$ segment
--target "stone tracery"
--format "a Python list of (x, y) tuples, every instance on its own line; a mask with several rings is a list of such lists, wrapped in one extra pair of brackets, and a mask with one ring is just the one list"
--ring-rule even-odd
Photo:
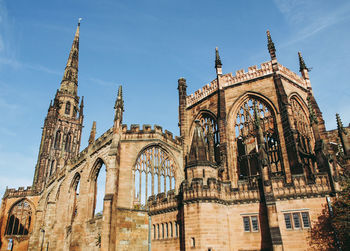
[(268, 163), (271, 175), (279, 175), (283, 173), (283, 168), (280, 155), (280, 146), (276, 124), (275, 117), (271, 108), (263, 101), (254, 97), (248, 97), (243, 102), (236, 114), (235, 129), (236, 153), (237, 154), (239, 179), (245, 179), (249, 177), (253, 177), (258, 175), (258, 162), (257, 155), (258, 149), (257, 134), (255, 126), (254, 109), (254, 104), (256, 106), (262, 129), (266, 147), (268, 154)]
[(136, 161), (135, 165), (133, 169), (134, 181), (134, 204), (144, 206), (149, 196), (175, 189), (175, 163), (173, 159), (166, 150), (157, 145), (153, 145), (148, 147), (142, 151)]

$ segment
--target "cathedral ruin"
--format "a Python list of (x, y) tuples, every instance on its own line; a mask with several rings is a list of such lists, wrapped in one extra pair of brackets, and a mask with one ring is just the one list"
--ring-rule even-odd
[[(218, 48), (215, 53), (216, 78), (193, 94), (187, 94), (187, 81), (182, 77), (178, 81), (180, 137), (176, 136), (159, 126), (123, 124), (124, 105), (122, 87), (118, 90), (112, 127), (96, 139), (96, 122), (92, 127), (88, 146), (81, 151), (80, 146), (84, 115), (84, 100), (78, 96), (79, 22), (60, 86), (49, 108), (44, 123), (38, 158), (31, 187), (6, 190), (2, 199), (0, 215), (0, 250), (107, 250), (142, 250), (146, 251), (181, 250), (221, 251), (246, 250), (303, 250), (307, 247), (309, 230), (329, 199), (335, 196), (340, 189), (339, 178), (350, 165), (349, 128), (343, 126), (337, 114), (338, 130), (327, 131), (312, 89), (306, 64), (299, 52), (300, 76), (278, 62), (274, 44), (268, 30), (267, 43), (270, 60), (258, 66), (250, 66), (247, 72), (240, 70), (235, 73), (223, 73)], [(96, 213), (97, 179), (102, 169), (106, 171), (105, 190), (102, 213)]]

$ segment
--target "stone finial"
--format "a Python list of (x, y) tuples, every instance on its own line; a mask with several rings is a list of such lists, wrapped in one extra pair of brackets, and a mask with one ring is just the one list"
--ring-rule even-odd
[(317, 117), (315, 113), (312, 105), (311, 98), (309, 97), (307, 97), (307, 101), (308, 101), (307, 103), (309, 112), (309, 116), (310, 122), (311, 125), (315, 123), (315, 124), (319, 124), (318, 123)]
[(343, 124), (341, 120), (340, 116), (337, 112), (336, 114), (337, 127), (338, 131), (339, 132), (346, 133), (344, 129)]
[(89, 145), (93, 143), (95, 141), (96, 131), (96, 121), (93, 121), (92, 129), (91, 130), (89, 139), (88, 143), (89, 141)]
[(300, 72), (301, 72), (304, 70), (310, 71), (309, 70), (306, 65), (304, 60), (301, 54), (301, 52), (298, 52), (299, 64), (300, 68)]
[(82, 96), (81, 103), (80, 102), (79, 116), (81, 119), (84, 115), (83, 116), (84, 104), (84, 96)]
[(215, 64), (216, 74), (218, 75), (222, 75), (222, 65), (218, 50), (218, 49), (216, 46), (215, 53)]
[(120, 120), (121, 123), (122, 121), (122, 120), (124, 109), (124, 103), (122, 93), (122, 87), (120, 84), (118, 91), (118, 93), (114, 108), (115, 110), (115, 116), (114, 120)]
[(188, 161), (189, 163), (202, 162), (206, 162), (208, 161), (207, 148), (204, 137), (202, 128), (199, 120), (195, 120), (195, 128), (193, 133), (193, 137), (191, 146)]
[(221, 68), (222, 66), (222, 64), (218, 49), (218, 47), (216, 47), (215, 50), (215, 68)]
[(267, 30), (267, 39), (268, 43), (267, 45), (270, 55), (271, 59), (275, 59), (276, 57), (276, 51), (275, 46), (272, 40), (271, 35), (269, 30)]
[(184, 78), (179, 78), (178, 81), (178, 86), (182, 86), (187, 87), (186, 83), (186, 79)]

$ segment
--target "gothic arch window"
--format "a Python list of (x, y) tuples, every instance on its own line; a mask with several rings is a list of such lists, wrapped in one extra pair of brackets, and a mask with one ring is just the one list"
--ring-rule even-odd
[(93, 186), (93, 196), (94, 194), (93, 211), (92, 216), (98, 216), (103, 214), (103, 201), (105, 193), (106, 173), (106, 166), (102, 159), (98, 159), (94, 165), (94, 169), (92, 174)]
[(52, 160), (50, 165), (49, 176), (51, 176), (54, 170), (55, 162), (55, 160)]
[(61, 132), (59, 129), (56, 133), (54, 144), (54, 148), (57, 149), (60, 147), (61, 141)]
[(70, 152), (71, 149), (72, 135), (71, 133), (68, 133), (66, 136), (65, 150), (66, 152)]
[(141, 206), (141, 208), (144, 208), (147, 202), (149, 196), (175, 189), (175, 173), (176, 169), (174, 160), (166, 150), (157, 145), (152, 145), (143, 150), (139, 155), (136, 161), (135, 165), (133, 169), (134, 181), (134, 202), (135, 206)]
[[(312, 147), (311, 147), (314, 143), (314, 141), (309, 124), (309, 121), (305, 112), (300, 103), (295, 96), (290, 99), (293, 114), (292, 121), (297, 134), (297, 146), (299, 154), (301, 158), (302, 164), (306, 169), (307, 175), (309, 175), (314, 169), (312, 158), (311, 159), (312, 153)], [(303, 173), (303, 169), (299, 168), (291, 169), (292, 174), (299, 174)]]
[[(219, 137), (219, 132), (217, 122), (215, 116), (208, 112), (202, 112), (197, 119), (199, 120), (203, 130), (204, 137), (208, 146), (208, 152), (210, 156), (211, 152), (211, 150), (214, 156), (214, 160), (217, 162), (221, 161), (220, 160), (219, 149), (220, 138)], [(213, 141), (212, 143), (210, 142)]]
[(28, 235), (31, 226), (32, 216), (32, 210), (30, 205), (28, 201), (24, 200), (22, 200), (13, 206), (9, 214), (8, 222), (6, 232), (7, 235)]
[(268, 104), (262, 100), (254, 97), (246, 97), (237, 111), (235, 118), (235, 138), (237, 162), (239, 179), (248, 179), (253, 178), (259, 175), (258, 158), (257, 154), (258, 150), (257, 130), (255, 125), (256, 119), (254, 113), (254, 107), (256, 107), (262, 129), (263, 135), (268, 156), (269, 173), (272, 175), (279, 175), (283, 174), (283, 165), (281, 159), (280, 143), (277, 129), (276, 120), (272, 110)]
[(70, 113), (71, 107), (71, 103), (68, 101), (67, 100), (65, 107), (65, 114), (69, 115)]
[(80, 189), (80, 175), (78, 174), (76, 174), (74, 178), (72, 183), (71, 190), (73, 193), (73, 202), (72, 213), (72, 217), (71, 221), (73, 222), (78, 213), (78, 205), (77, 205)]

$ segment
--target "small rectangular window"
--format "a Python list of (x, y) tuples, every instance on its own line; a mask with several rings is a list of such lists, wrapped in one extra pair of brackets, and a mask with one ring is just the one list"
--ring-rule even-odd
[(195, 238), (193, 237), (191, 237), (191, 246), (194, 247), (195, 247)]
[(300, 214), (298, 213), (293, 213), (293, 216), (294, 228), (297, 229), (301, 227), (300, 224)]
[(243, 217), (244, 231), (246, 232), (250, 232), (250, 222), (249, 217)]
[(307, 212), (303, 212), (301, 213), (302, 215), (303, 227), (306, 228), (310, 228), (309, 213)]
[(257, 232), (259, 229), (258, 224), (258, 220), (257, 216), (252, 216), (251, 219), (252, 226), (252, 230), (253, 232)]
[(288, 212), (288, 214), (284, 214), (284, 217), (287, 230), (288, 229), (292, 229), (291, 220), (291, 216)]

